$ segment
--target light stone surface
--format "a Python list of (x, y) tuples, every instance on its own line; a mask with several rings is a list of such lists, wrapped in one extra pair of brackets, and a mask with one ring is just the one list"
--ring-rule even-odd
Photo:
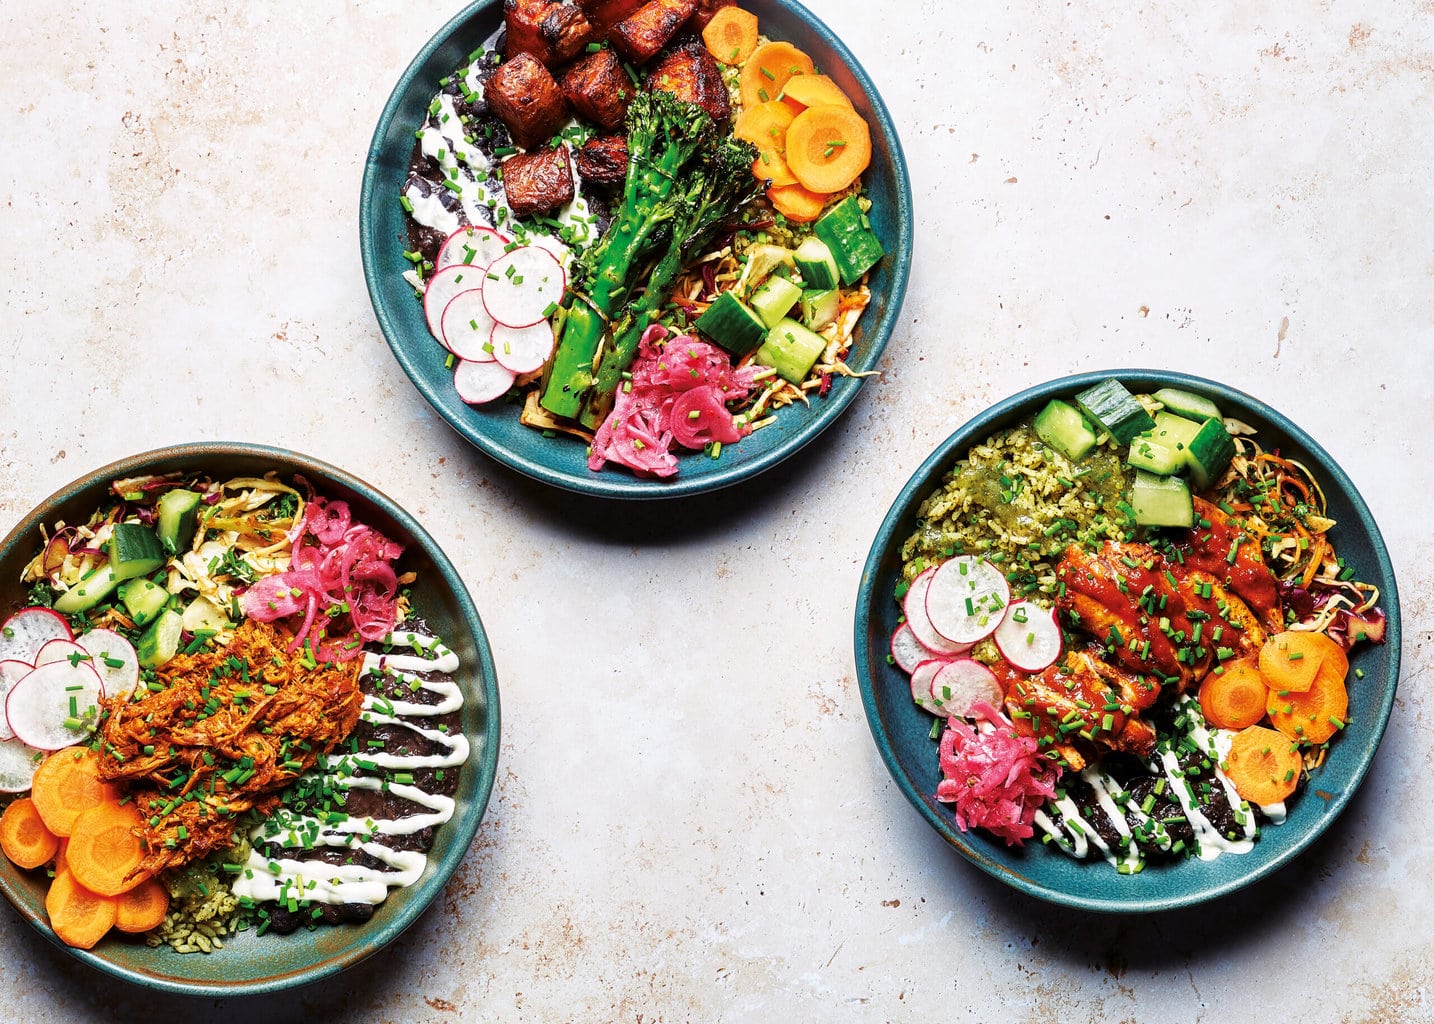
[[(282, 997), (214, 1002), (154, 996), (99, 975), (51, 948), (8, 908), (0, 910), (0, 1018), (42, 1024), (82, 1021), (1022, 1021), (1431, 1020), (1434, 895), (1427, 816), (1434, 727), (1425, 693), (1434, 659), (1428, 451), (1434, 435), (1434, 189), (1434, 3), (1013, 2), (820, 0), (819, 11), (873, 73), (903, 134), (915, 191), (918, 237), (904, 325), (850, 413), (807, 452), (747, 488), (676, 506), (611, 509), (547, 490), (493, 465), (450, 430), (411, 387), (379, 334), (362, 281), (356, 228), (361, 165), (380, 107), (407, 61), (461, 4), (406, 1), (61, 5), (38, 0), (0, 7), (0, 357), (0, 528), (71, 479), (117, 457), (168, 443), (224, 437), (287, 446), (345, 466), (392, 495), (422, 519), (467, 577), (494, 644), (502, 689), (503, 741), (498, 784), (474, 849), (421, 924), (359, 970)], [(850, 644), (860, 566), (887, 506), (929, 450), (969, 416), (1021, 387), (1070, 372), (1137, 364), (1204, 373), (1267, 399), (1309, 430), (1353, 475), (1383, 527), (1405, 595), (1404, 680), (1382, 751), (1352, 807), (1307, 855), (1273, 879), (1211, 909), (1138, 920), (1071, 915), (1011, 893), (952, 854), (901, 797), (878, 757), (861, 710)]]

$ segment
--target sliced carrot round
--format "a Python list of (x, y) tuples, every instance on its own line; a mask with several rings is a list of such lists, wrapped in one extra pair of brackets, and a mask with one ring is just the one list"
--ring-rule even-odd
[(66, 836), (71, 832), (75, 819), (81, 812), (104, 803), (115, 803), (118, 798), (117, 789), (99, 778), (99, 756), (88, 748), (66, 748), (51, 754), (37, 768), (31, 791), (37, 810), (49, 829), (57, 835)]
[(851, 186), (869, 166), (872, 154), (868, 125), (851, 107), (828, 103), (809, 107), (795, 118), (787, 132), (786, 158), (794, 174), (807, 189), (820, 193), (834, 193)]
[(60, 839), (47, 828), (30, 798), (22, 797), (11, 803), (0, 817), (0, 851), (20, 868), (33, 869), (48, 863), (58, 852)]
[(853, 106), (849, 98), (833, 80), (827, 76), (818, 74), (809, 74), (792, 77), (785, 85), (781, 97), (784, 103), (798, 112), (806, 108), (823, 104), (832, 104), (843, 105), (849, 108)]
[(1270, 690), (1267, 705), (1270, 721), (1279, 731), (1297, 742), (1317, 745), (1325, 742), (1344, 727), (1348, 712), (1348, 693), (1344, 677), (1338, 661), (1331, 659), (1321, 664), (1310, 687), (1304, 692)]
[(129, 890), (142, 883), (148, 876), (138, 870), (146, 852), (139, 835), (143, 820), (133, 804), (103, 804), (83, 812), (76, 818), (66, 853), (68, 869), (83, 886), (101, 895), (114, 896)]
[(1241, 731), (1232, 739), (1231, 748), (1224, 767), (1225, 773), (1241, 798), (1252, 804), (1266, 806), (1283, 801), (1293, 793), (1298, 784), (1302, 761), (1295, 744), (1281, 732), (1260, 726), (1252, 726)]
[(761, 103), (778, 100), (787, 82), (795, 75), (815, 73), (815, 67), (810, 57), (790, 44), (783, 42), (770, 42), (757, 48), (742, 66), (740, 81), (741, 100), (744, 107), (751, 107)]
[(784, 156), (776, 151), (759, 155), (752, 166), (754, 176), (761, 181), (767, 181), (769, 185), (778, 187), (799, 184)]
[(117, 916), (117, 905), (115, 899), (95, 893), (82, 885), (70, 871), (60, 871), (53, 880), (46, 896), (46, 908), (52, 928), (60, 939), (73, 948), (91, 949), (114, 926)]
[(1224, 663), (1218, 671), (1211, 671), (1200, 684), (1198, 698), (1202, 712), (1209, 723), (1220, 728), (1238, 730), (1258, 724), (1266, 716), (1268, 688), (1261, 673), (1251, 660), (1242, 659)]
[(774, 208), (788, 220), (797, 223), (809, 223), (817, 219), (824, 208), (828, 196), (821, 194), (813, 193), (798, 183), (768, 189), (767, 196)]
[(709, 51), (719, 62), (733, 66), (740, 65), (752, 56), (758, 45), (758, 20), (756, 16), (736, 6), (730, 6), (721, 9), (714, 15), (702, 32), (703, 41)]
[(1310, 631), (1288, 630), (1269, 637), (1261, 648), (1259, 658), (1260, 669), (1271, 689), (1302, 692), (1309, 689), (1323, 661), (1332, 657), (1344, 666), (1340, 671), (1341, 677), (1347, 669), (1347, 658), (1341, 648), (1325, 634)]
[(117, 905), (116, 929), (128, 933), (141, 933), (157, 927), (163, 923), (167, 914), (170, 900), (168, 891), (157, 879), (151, 878), (134, 888), (114, 898)]

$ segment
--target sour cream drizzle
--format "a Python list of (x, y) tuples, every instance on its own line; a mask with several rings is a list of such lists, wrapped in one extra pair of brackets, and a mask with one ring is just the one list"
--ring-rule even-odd
[[(323, 904), (379, 904), (385, 899), (390, 888), (412, 885), (422, 875), (428, 861), (425, 852), (395, 850), (383, 843), (383, 837), (407, 835), (448, 822), (457, 808), (453, 798), (390, 780), (386, 791), (424, 810), (396, 819), (351, 818), (331, 822), (282, 810), (250, 832), (252, 847), (244, 870), (234, 878), (233, 893), (258, 901), (293, 898)], [(439, 701), (430, 704), (388, 699), (365, 693), (361, 719), (371, 724), (407, 728), (442, 748), (429, 755), (402, 754), (376, 749), (360, 755), (366, 766), (404, 772), (419, 768), (448, 768), (465, 764), (471, 748), (465, 735), (426, 728), (410, 719), (435, 717), (460, 709), (464, 698), (456, 682), (426, 678), (429, 673), (451, 674), (459, 668), (459, 657), (435, 638), (407, 631), (385, 638), (389, 644), (420, 649), (424, 654), (365, 652), (360, 678), (372, 673), (384, 674), (440, 696)], [(381, 863), (383, 868), (281, 857), (275, 860), (259, 852), (262, 844), (295, 849), (321, 846), (361, 851)], [(382, 778), (350, 775), (357, 757), (331, 755), (322, 766), (328, 786), (350, 790), (384, 791)]]

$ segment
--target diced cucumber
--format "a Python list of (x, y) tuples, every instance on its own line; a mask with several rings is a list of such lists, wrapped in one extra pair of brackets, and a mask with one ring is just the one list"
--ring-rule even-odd
[(803, 322), (809, 329), (819, 331), (835, 321), (840, 310), (841, 295), (838, 289), (816, 291), (804, 291), (800, 304)]
[(183, 630), (182, 617), (178, 612), (167, 609), (162, 611), (141, 637), (136, 647), (136, 652), (139, 663), (142, 667), (156, 668), (165, 664), (177, 654)]
[(165, 552), (174, 555), (186, 550), (193, 539), (197, 525), (199, 506), (203, 497), (198, 493), (182, 489), (167, 491), (157, 501), (158, 521), (158, 538)]
[(1096, 446), (1097, 437), (1077, 408), (1059, 399), (1053, 399), (1036, 416), (1033, 425), (1035, 433), (1040, 440), (1073, 462), (1080, 460)]
[(769, 330), (784, 318), (801, 297), (802, 291), (800, 287), (785, 278), (774, 275), (752, 294), (749, 305), (755, 311)]
[(852, 195), (837, 204), (817, 222), (814, 228), (815, 233), (829, 248), (844, 284), (851, 285), (885, 256), (883, 247), (871, 228), (870, 223), (856, 196)]
[(125, 580), (149, 574), (164, 565), (167, 559), (156, 534), (147, 526), (137, 523), (122, 522), (114, 525), (108, 547), (109, 561), (117, 580)]
[(1119, 381), (1111, 378), (1089, 388), (1076, 396), (1076, 402), (1089, 419), (1107, 433), (1119, 444), (1128, 445), (1138, 435), (1153, 428), (1154, 421), (1140, 404)]
[(1203, 421), (1197, 421), (1162, 410), (1154, 415), (1155, 426), (1150, 433), (1159, 440), (1172, 445), (1183, 454), (1200, 430)]
[(1190, 443), (1187, 453), (1193, 481), (1198, 489), (1203, 489), (1221, 476), (1229, 465), (1235, 453), (1234, 443), (1221, 419), (1207, 419)]
[(760, 316), (728, 290), (720, 294), (694, 323), (695, 328), (731, 354), (739, 358), (744, 357), (761, 344), (768, 329)]
[(792, 320), (784, 319), (769, 331), (755, 358), (756, 363), (774, 368), (780, 376), (792, 383), (799, 384), (805, 380), (826, 346), (826, 341), (821, 336)]
[(89, 610), (111, 593), (119, 583), (111, 564), (107, 562), (89, 573), (76, 584), (55, 600), (53, 607), (55, 611), (68, 615), (77, 614)]
[(1153, 393), (1153, 397), (1172, 413), (1182, 416), (1199, 423), (1211, 418), (1222, 419), (1221, 411), (1213, 402), (1203, 396), (1175, 388), (1162, 388)]
[(803, 241), (794, 254), (795, 263), (802, 276), (804, 284), (808, 289), (823, 290), (836, 288), (839, 282), (839, 273), (836, 261), (829, 246), (818, 237), (812, 236)]
[(1135, 521), (1138, 525), (1172, 527), (1191, 527), (1194, 522), (1193, 504), (1190, 491), (1183, 479), (1176, 477), (1165, 477), (1137, 470), (1131, 489), (1131, 504), (1134, 510)]
[(214, 632), (231, 628), (233, 624), (222, 609), (207, 597), (201, 595), (194, 598), (184, 610), (182, 614), (182, 627), (193, 634), (203, 630)]
[(126, 581), (119, 586), (119, 598), (136, 626), (143, 627), (152, 621), (164, 607), (170, 595), (165, 588), (147, 579), (135, 578)]
[(1154, 427), (1132, 440), (1126, 461), (1132, 467), (1167, 476), (1175, 475), (1189, 466), (1188, 447), (1202, 426), (1183, 417), (1163, 411), (1156, 414)]

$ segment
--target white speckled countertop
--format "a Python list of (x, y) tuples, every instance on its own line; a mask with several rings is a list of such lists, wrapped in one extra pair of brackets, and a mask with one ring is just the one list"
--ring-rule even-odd
[[(0, 10), (0, 358), (0, 533), (59, 485), (114, 458), (170, 442), (237, 437), (312, 453), (369, 479), (421, 518), (467, 577), (495, 648), (504, 708), (499, 783), (470, 857), (421, 924), (361, 969), (281, 997), (217, 1002), (153, 996), (93, 972), (50, 947), (7, 907), (0, 909), (0, 1018), (50, 1024), (91, 1020), (426, 1021), (1224, 1021), (1260, 1012), (1291, 1020), (1433, 1021), (1434, 882), (1419, 779), (1434, 769), (1434, 724), (1424, 692), (1434, 658), (1427, 452), (1434, 429), (1434, 128), (1434, 6), (1428, 3), (956, 3), (951, 0), (819, 0), (820, 12), (873, 73), (903, 134), (915, 190), (919, 238), (905, 324), (848, 416), (803, 455), (742, 490), (672, 507), (620, 509), (585, 503), (513, 476), (469, 448), (410, 387), (379, 333), (362, 283), (356, 226), (361, 166), (374, 122), (399, 72), (459, 2), (95, 4), (83, 9), (40, 0)], [(860, 566), (887, 505), (927, 452), (971, 414), (1021, 387), (1075, 370), (1154, 365), (1214, 376), (1266, 399), (1305, 427), (1350, 471), (1381, 523), (1405, 596), (1404, 679), (1381, 754), (1347, 814), (1294, 866), (1216, 908), (1138, 920), (1072, 915), (1014, 894), (957, 858), (903, 800), (879, 759), (860, 707), (849, 637)], [(645, 647), (617, 621), (664, 639)]]

